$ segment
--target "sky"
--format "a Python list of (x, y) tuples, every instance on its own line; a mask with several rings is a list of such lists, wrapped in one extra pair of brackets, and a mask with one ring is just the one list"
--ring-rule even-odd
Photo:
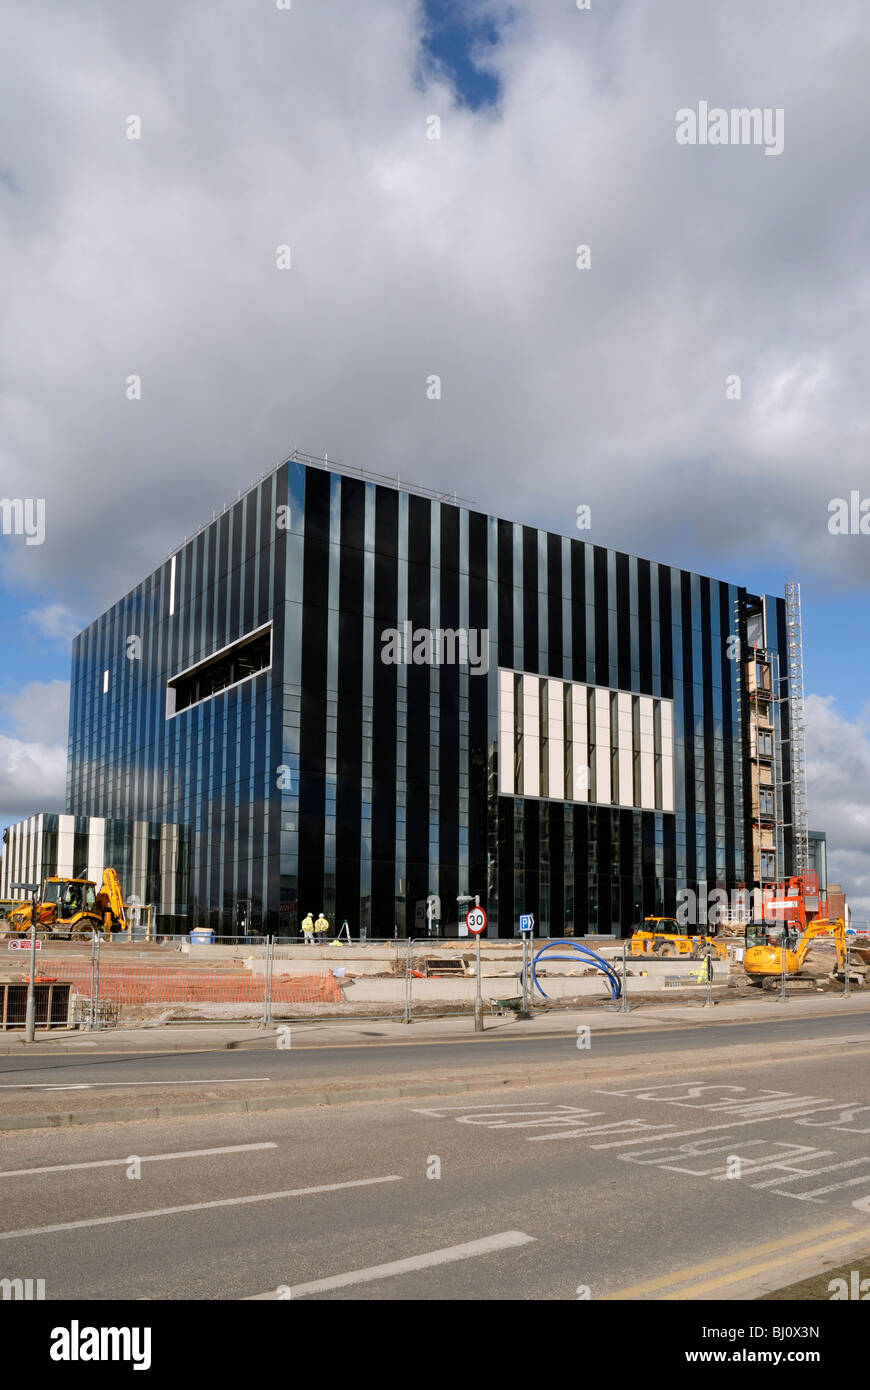
[[(486, 511), (575, 536), (578, 505), (592, 509), (588, 540), (779, 595), (795, 579), (802, 590), (807, 701), (810, 825), (828, 832), (830, 877), (847, 885), (856, 917), (870, 918), (870, 658), (867, 647), (870, 536), (860, 534), (860, 501), (868, 497), (869, 104), (862, 99), (870, 55), (870, 12), (863, 0), (799, 7), (788, 0), (729, 3), (544, 0), (185, 0), (82, 0), (67, 8), (45, 0), (9, 0), (0, 70), (0, 497), (44, 499), (44, 542), (0, 534), (0, 725), (0, 824), (63, 805), (70, 639), (208, 517), (294, 449), (459, 492)], [(780, 112), (781, 145), (678, 143), (678, 113), (701, 106)], [(832, 507), (855, 494), (856, 534), (831, 534)]]

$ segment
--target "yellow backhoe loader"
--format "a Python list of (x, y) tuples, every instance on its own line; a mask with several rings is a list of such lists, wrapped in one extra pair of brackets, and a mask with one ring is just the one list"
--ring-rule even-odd
[[(113, 868), (106, 868), (99, 890), (93, 881), (82, 878), (50, 877), (45, 880), (36, 911), (37, 935), (58, 938), (69, 938), (99, 932), (127, 930), (129, 924), (117, 874)], [(0, 922), (0, 934), (25, 934), (30, 933), (33, 909), (31, 901), (23, 901), (8, 911), (5, 920)]]
[(720, 960), (727, 959), (727, 948), (708, 935), (690, 935), (687, 925), (669, 917), (647, 917), (635, 930), (630, 940), (628, 954), (633, 957), (653, 956), (657, 958), (669, 958), (678, 957), (700, 960), (706, 957), (707, 945), (711, 946), (713, 957)]
[(845, 925), (842, 917), (832, 921), (824, 919), (811, 921), (806, 927), (794, 946), (763, 944), (747, 947), (744, 958), (744, 969), (751, 983), (764, 986), (767, 981), (772, 986), (784, 973), (788, 977), (795, 977), (799, 974), (814, 940), (819, 938), (832, 940), (835, 946), (838, 968), (845, 970)]

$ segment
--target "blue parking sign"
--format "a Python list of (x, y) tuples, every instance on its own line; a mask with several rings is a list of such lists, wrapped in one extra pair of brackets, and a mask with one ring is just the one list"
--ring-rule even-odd
[(526, 932), (532, 932), (534, 927), (534, 918), (532, 914), (524, 914), (520, 916), (519, 923), (519, 928), (521, 933)]

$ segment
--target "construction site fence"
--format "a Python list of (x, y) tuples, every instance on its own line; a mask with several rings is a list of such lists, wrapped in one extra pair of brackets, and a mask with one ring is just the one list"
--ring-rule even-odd
[[(36, 966), (37, 1026), (46, 1026), (48, 1002), (39, 1009), (40, 991), (65, 988), (69, 1006), (62, 1017), (51, 1018), (51, 1026), (97, 1028), (123, 1023), (160, 1022), (162, 1015), (182, 1015), (188, 1018), (261, 1021), (266, 1026), (298, 1004), (341, 1005), (344, 997), (333, 969), (295, 974), (285, 971), (274, 941), (266, 939), (256, 971), (230, 961), (199, 966), (186, 960), (176, 963), (118, 959), (116, 954), (107, 952), (100, 937), (95, 935), (90, 942), (90, 956), (83, 954), (78, 958), (40, 953)], [(24, 1024), (24, 1005), (29, 969), (19, 964), (18, 978), (6, 988), (11, 995), (7, 1028)]]
[[(311, 962), (311, 969), (299, 971), (300, 953), (282, 950), (281, 939), (265, 938), (258, 953), (244, 961), (221, 956), (206, 963), (188, 955), (172, 961), (123, 958), (95, 934), (82, 952), (53, 951), (49, 941), (35, 959), (36, 1024), (38, 1028), (130, 1026), (171, 1021), (248, 1021), (268, 1025), (297, 1015), (298, 1005), (318, 1005), (324, 1013), (341, 1014), (349, 1003), (343, 992), (346, 968), (334, 960)], [(377, 1004), (361, 1013), (354, 1006), (353, 1017), (402, 1017), (403, 1021), (474, 1013), (474, 937), (445, 941), (427, 936), (383, 943), (394, 947), (382, 973), (398, 985), (380, 1010)], [(0, 1029), (24, 1027), (29, 964), (19, 958), (0, 988)], [(607, 953), (625, 993), (644, 989), (636, 977), (637, 967), (656, 973), (672, 971), (678, 960), (629, 956), (625, 940)], [(501, 975), (482, 975), (483, 1008), (502, 1012), (521, 996), (523, 969), (518, 960)], [(446, 1009), (444, 999), (417, 984), (427, 978), (452, 976), (463, 983)], [(548, 943), (545, 937), (528, 942), (528, 958)], [(530, 988), (529, 1001), (534, 1008), (549, 1004)], [(447, 943), (453, 952), (432, 950)]]

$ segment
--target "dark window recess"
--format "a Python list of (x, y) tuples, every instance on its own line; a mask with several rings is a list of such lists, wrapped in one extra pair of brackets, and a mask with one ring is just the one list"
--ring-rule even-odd
[(167, 687), (167, 717), (211, 697), (270, 666), (271, 658), (271, 627), (243, 639), (188, 671), (170, 680)]

